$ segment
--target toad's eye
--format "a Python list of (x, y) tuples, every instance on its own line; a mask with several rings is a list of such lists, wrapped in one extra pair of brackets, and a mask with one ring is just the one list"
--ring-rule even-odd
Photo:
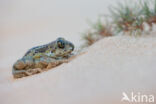
[(59, 48), (64, 48), (65, 47), (65, 43), (61, 40), (59, 40), (58, 39), (57, 44)]

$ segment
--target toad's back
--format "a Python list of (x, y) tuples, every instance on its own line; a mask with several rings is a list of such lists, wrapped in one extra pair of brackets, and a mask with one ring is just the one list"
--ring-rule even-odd
[(30, 49), (26, 52), (24, 56), (33, 56), (38, 53), (44, 53), (49, 50), (52, 51), (55, 49), (55, 43), (53, 42), (51, 43), (39, 46), (34, 47)]
[(60, 56), (58, 57), (68, 55), (70, 53), (74, 50), (74, 45), (70, 42), (66, 40), (63, 38), (58, 38), (58, 39), (50, 43), (43, 45), (31, 48), (32, 49), (28, 50), (24, 56), (24, 57), (27, 56), (37, 56), (44, 55), (54, 57)]

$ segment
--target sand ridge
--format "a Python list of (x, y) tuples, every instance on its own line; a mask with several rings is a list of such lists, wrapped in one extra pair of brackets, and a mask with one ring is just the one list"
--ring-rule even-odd
[[(12, 103), (21, 104), (32, 104), (36, 103), (41, 104), (47, 104), (51, 103), (60, 104), (88, 104), (86, 103), (94, 104), (98, 102), (100, 104), (107, 102), (107, 104), (111, 104), (122, 103), (120, 100), (122, 95), (121, 95), (123, 91), (131, 92), (132, 91), (139, 91), (143, 93), (151, 93), (156, 95), (156, 84), (154, 80), (155, 78), (156, 58), (156, 44), (155, 37), (143, 37), (137, 38), (125, 36), (117, 36), (105, 38), (97, 42), (86, 50), (86, 53), (79, 56), (74, 59), (70, 63), (65, 63), (51, 70), (42, 73), (27, 77), (16, 80), (12, 79), (11, 74), (10, 74), (4, 78), (3, 83), (0, 84), (0, 104), (8, 104)], [(11, 69), (7, 69), (6, 73), (10, 73)]]

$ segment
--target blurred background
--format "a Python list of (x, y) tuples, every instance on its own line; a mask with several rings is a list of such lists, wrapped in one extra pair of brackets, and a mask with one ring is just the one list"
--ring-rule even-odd
[(19, 58), (22, 57), (25, 52), (32, 47), (35, 46), (47, 43), (53, 41), (58, 37), (63, 37), (70, 41), (74, 43), (76, 47), (79, 47), (82, 42), (81, 39), (82, 32), (88, 28), (88, 25), (86, 21), (90, 20), (91, 21), (96, 21), (98, 16), (103, 14), (107, 14), (108, 12), (108, 7), (117, 3), (115, 2), (121, 2), (126, 0), (64, 0), (66, 1), (60, 0), (0, 0), (0, 66), (1, 68), (8, 67), (9, 64), (10, 68), (14, 62)]

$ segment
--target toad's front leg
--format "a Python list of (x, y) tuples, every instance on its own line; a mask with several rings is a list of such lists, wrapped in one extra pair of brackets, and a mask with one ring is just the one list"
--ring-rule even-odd
[(62, 60), (56, 60), (52, 62), (49, 63), (46, 69), (50, 69), (55, 67), (63, 63), (68, 63), (70, 61), (68, 59), (64, 59)]

